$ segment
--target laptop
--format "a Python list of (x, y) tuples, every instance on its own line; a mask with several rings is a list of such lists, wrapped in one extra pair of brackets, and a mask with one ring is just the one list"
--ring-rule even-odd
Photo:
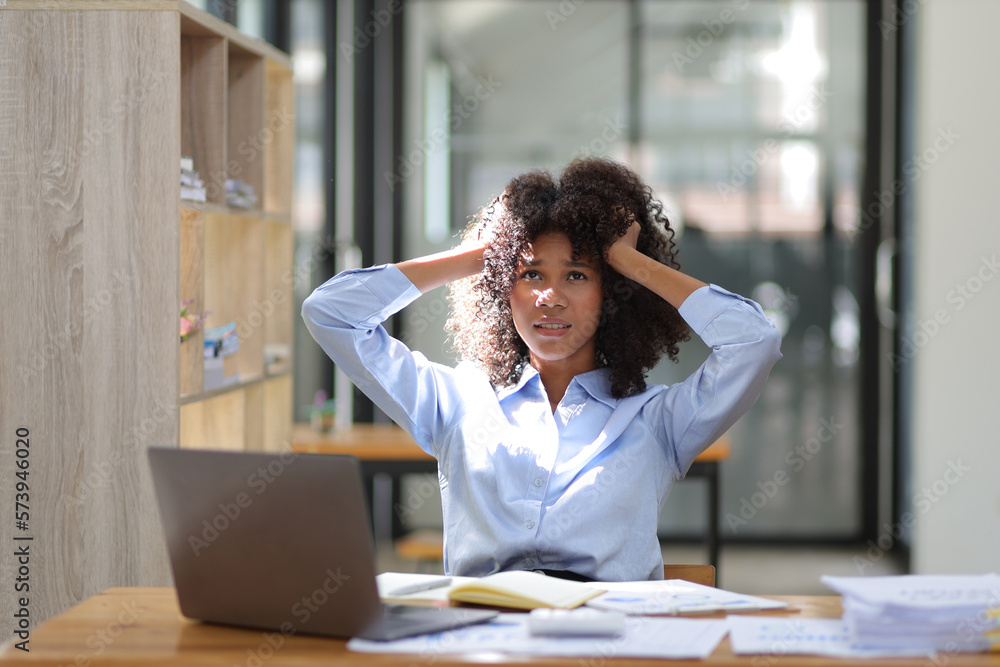
[(182, 615), (200, 621), (278, 631), (285, 635), (298, 633), (386, 640), (445, 630), (490, 620), (498, 613), (490, 610), (382, 605), (378, 596), (372, 532), (357, 459), (346, 456), (284, 453), (280, 454), (150, 447), (148, 453), (155, 492)]

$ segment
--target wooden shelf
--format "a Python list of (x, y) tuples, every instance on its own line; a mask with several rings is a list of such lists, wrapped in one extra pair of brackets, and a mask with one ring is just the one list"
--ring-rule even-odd
[(201, 391), (184, 395), (179, 398), (179, 404), (182, 405), (204, 401), (218, 396), (227, 393), (238, 391), (246, 388), (252, 385), (273, 379), (291, 376), (291, 371), (290, 366), (286, 368), (251, 377), (243, 378), (234, 383), (206, 391)]
[(181, 200), (180, 204), (182, 209), (187, 209), (200, 211), (208, 213), (214, 213), (226, 215), (246, 215), (258, 217), (271, 221), (284, 224), (291, 225), (292, 221), (290, 214), (286, 214), (270, 212), (255, 208), (249, 209), (218, 204), (207, 202), (200, 202), (188, 200)]
[(278, 375), (254, 378), (212, 391), (180, 399), (180, 443), (181, 447), (259, 451), (279, 451), (291, 448), (293, 422), (293, 386), (291, 372)]
[[(0, 187), (11, 223), (0, 232), (5, 248), (15, 248), (0, 265), (0, 285), (30, 312), (5, 330), (0, 349), (11, 370), (0, 377), (0, 405), (11, 424), (29, 430), (32, 442), (32, 501), (32, 528), (37, 530), (32, 605), (43, 618), (122, 580), (150, 586), (170, 581), (145, 450), (154, 445), (276, 450), (290, 439), (292, 421), (293, 253), (294, 89), (290, 56), (181, 0), (17, 0), (15, 9), (1, 10), (0, 72), (5, 98), (0, 115), (10, 160)], [(225, 361), (228, 373), (240, 372), (238, 384), (205, 392), (202, 331), (181, 344), (178, 320), (181, 302), (190, 298), (192, 313), (209, 312), (207, 326), (237, 322), (241, 350)], [(180, 201), (179, 161), (190, 155), (207, 189), (206, 203)], [(258, 201), (251, 211), (226, 206), (225, 181), (232, 174), (253, 184)], [(279, 361), (264, 356), (277, 345), (287, 351)], [(0, 609), (11, 607), (10, 595), (0, 593)]]
[[(291, 224), (294, 154), (294, 88), (290, 58), (269, 45), (238, 33), (232, 26), (181, 1), (180, 16), (182, 154), (191, 155), (206, 186), (207, 202), (181, 201), (181, 289), (184, 299), (192, 298), (192, 312), (207, 312), (206, 328), (235, 322), (241, 349), (223, 360), (225, 376), (240, 375), (236, 383), (204, 391), (203, 331), (182, 343), (180, 358), (181, 445), (259, 450), (273, 448), (290, 439), (292, 416), (291, 364), (294, 314), (292, 277), (294, 234)], [(235, 177), (251, 185), (259, 202), (250, 210), (226, 205), (225, 183)]]

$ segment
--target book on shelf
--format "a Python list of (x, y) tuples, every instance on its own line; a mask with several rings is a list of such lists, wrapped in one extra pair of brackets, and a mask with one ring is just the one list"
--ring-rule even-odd
[(181, 191), (180, 196), (182, 200), (186, 200), (202, 202), (206, 202), (206, 189), (203, 181), (200, 177), (199, 173), (193, 169), (193, 158), (182, 156), (180, 163), (180, 177)]
[(239, 339), (237, 335), (235, 322), (232, 322), (218, 327), (208, 328), (204, 330), (204, 357), (209, 358), (226, 356), (234, 353), (239, 350)]
[(205, 188), (190, 187), (182, 184), (181, 187), (180, 198), (184, 200), (202, 202), (206, 202), (206, 192)]
[(226, 180), (226, 193), (227, 205), (234, 207), (245, 208), (253, 208), (256, 204), (258, 200), (252, 185), (241, 180), (241, 179), (230, 179)]

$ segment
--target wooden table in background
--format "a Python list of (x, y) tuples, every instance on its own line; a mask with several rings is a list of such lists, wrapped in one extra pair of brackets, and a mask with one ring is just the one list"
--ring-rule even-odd
[[(374, 475), (382, 473), (389, 475), (393, 481), (390, 507), (392, 540), (400, 537), (405, 531), (398, 513), (393, 510), (400, 498), (400, 476), (406, 473), (437, 473), (437, 460), (424, 452), (402, 428), (392, 425), (357, 424), (349, 428), (328, 434), (317, 433), (307, 425), (297, 425), (294, 430), (293, 447), (295, 452), (349, 455), (359, 459), (366, 482), (370, 502), (374, 502), (372, 496)], [(728, 435), (724, 435), (698, 457), (688, 472), (687, 477), (698, 477), (706, 479), (708, 512), (706, 542), (709, 563), (719, 571), (719, 528), (720, 496), (719, 463), (729, 458), (731, 451)]]

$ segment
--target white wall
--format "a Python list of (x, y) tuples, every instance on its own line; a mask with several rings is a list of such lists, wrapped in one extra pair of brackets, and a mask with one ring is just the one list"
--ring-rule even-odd
[(1000, 192), (1000, 88), (996, 73), (1000, 70), (1000, 3), (995, 0), (923, 0), (913, 20), (917, 21), (916, 131), (914, 151), (936, 159), (921, 172), (915, 184), (914, 289), (913, 372), (911, 432), (913, 513), (918, 518), (913, 534), (913, 570), (918, 573), (979, 573), (1000, 570), (1000, 288)]

